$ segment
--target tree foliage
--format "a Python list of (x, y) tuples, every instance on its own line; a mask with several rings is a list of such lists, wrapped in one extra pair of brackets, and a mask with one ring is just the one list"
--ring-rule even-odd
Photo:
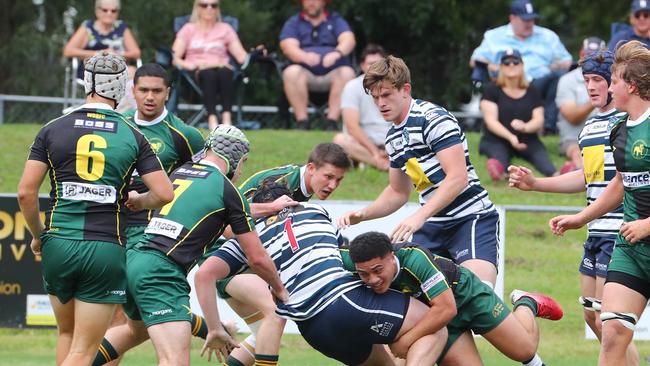
[[(470, 91), (468, 60), (472, 50), (480, 43), (484, 30), (506, 23), (510, 0), (415, 0), (411, 1), (361, 0), (338, 1), (331, 2), (330, 7), (349, 21), (357, 38), (357, 54), (369, 42), (380, 43), (391, 53), (405, 59), (411, 70), (415, 96), (455, 107)], [(30, 1), (0, 0), (0, 5), (7, 11), (0, 13), (0, 92), (16, 94), (47, 95), (62, 95), (65, 60), (60, 55), (67, 36), (61, 15), (71, 5), (78, 10), (75, 27), (83, 20), (94, 17), (94, 0), (44, 0), (46, 26), (44, 32), (36, 31), (35, 22), (39, 14), (38, 8)], [(584, 37), (594, 35), (606, 40), (610, 39), (610, 25), (614, 22), (626, 22), (629, 6), (628, 1), (578, 0), (536, 0), (536, 6), (542, 17), (537, 24), (556, 30), (571, 53), (576, 55)], [(191, 12), (191, 0), (168, 0), (148, 1), (122, 0), (121, 18), (131, 26), (142, 49), (144, 62), (153, 61), (156, 48), (163, 45), (170, 46), (174, 37), (172, 24), (174, 17)], [(222, 12), (237, 17), (240, 21), (240, 36), (246, 48), (264, 43), (271, 51), (278, 52), (278, 35), (285, 20), (300, 9), (295, 1), (279, 0), (222, 0)], [(280, 83), (260, 83), (247, 95), (247, 101), (269, 104), (268, 96), (280, 93)]]

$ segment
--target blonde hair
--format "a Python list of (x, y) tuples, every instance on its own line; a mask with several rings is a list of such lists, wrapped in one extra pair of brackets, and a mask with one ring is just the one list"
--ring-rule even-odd
[(363, 79), (363, 86), (367, 93), (377, 85), (382, 82), (385, 81), (393, 85), (395, 88), (400, 89), (406, 84), (411, 82), (410, 72), (404, 61), (400, 58), (390, 55), (375, 62), (370, 66)]
[[(526, 77), (523, 65), (523, 61), (521, 61), (519, 65), (517, 65), (521, 67), (521, 73), (517, 78), (517, 82), (516, 84), (518, 88), (523, 89), (528, 89), (529, 83)], [(500, 71), (495, 82), (498, 87), (504, 87), (506, 84), (506, 78), (503, 72)], [(502, 64), (499, 65), (500, 69), (505, 66)]]
[[(197, 23), (199, 20), (198, 11), (199, 13), (199, 4), (202, 0), (195, 0), (193, 6), (191, 15), (190, 20), (191, 23)], [(216, 16), (216, 21), (219, 22), (223, 19), (221, 19), (221, 14), (220, 7), (216, 9), (215, 8), (217, 17)], [(222, 0), (220, 0), (216, 3), (220, 5), (221, 1)]]
[(612, 66), (612, 74), (617, 74), (629, 85), (633, 85), (637, 87), (638, 94), (640, 98), (646, 101), (650, 101), (650, 52), (640, 41), (629, 41), (618, 48), (615, 53), (614, 62)]
[(98, 9), (102, 7), (102, 5), (113, 5), (117, 10), (121, 9), (121, 7), (120, 0), (96, 0), (95, 3), (95, 8)]

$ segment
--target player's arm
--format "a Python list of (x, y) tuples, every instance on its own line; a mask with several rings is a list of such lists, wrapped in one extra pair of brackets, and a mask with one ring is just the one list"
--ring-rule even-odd
[(406, 174), (399, 169), (391, 167), (389, 170), (389, 184), (371, 204), (362, 210), (356, 211), (351, 211), (346, 213), (338, 219), (338, 227), (343, 228), (356, 224), (360, 222), (374, 219), (386, 216), (396, 211), (404, 205), (408, 200), (411, 190), (411, 180)]
[(512, 165), (508, 167), (509, 179), (509, 186), (515, 188), (525, 191), (532, 191), (556, 193), (575, 193), (585, 191), (584, 177), (582, 168), (562, 175), (552, 177), (536, 178), (531, 170), (523, 166), (518, 166)]
[(40, 218), (40, 213), (38, 193), (41, 185), (48, 170), (48, 165), (41, 161), (33, 160), (27, 160), (24, 171), (18, 186), (18, 202), (22, 213), (33, 237), (31, 245), (32, 250), (35, 255), (40, 255), (40, 247), (41, 245), (40, 236), (45, 227)]
[(400, 337), (397, 341), (402, 344), (410, 345), (422, 337), (437, 332), (448, 324), (457, 314), (457, 310), (455, 301), (452, 290), (449, 288), (433, 298), (429, 303), (430, 308), (421, 320), (411, 329)]
[(147, 187), (148, 191), (144, 193), (138, 193), (134, 191), (129, 192), (129, 198), (127, 202), (127, 206), (134, 211), (145, 209), (156, 209), (161, 207), (170, 202), (174, 199), (174, 191), (173, 186), (166, 173), (162, 170), (158, 170), (142, 175), (141, 178), (143, 182)]
[(450, 204), (466, 187), (468, 183), (467, 167), (464, 163), (465, 159), (463, 144), (457, 143), (439, 151), (436, 153), (445, 176), (438, 187), (428, 201), (413, 214), (396, 226), (391, 236), (394, 242), (399, 242), (408, 240), (413, 233), (420, 229), (426, 220)]
[(275, 297), (284, 302), (288, 300), (288, 293), (280, 279), (279, 275), (273, 262), (268, 254), (263, 247), (261, 242), (256, 232), (252, 231), (247, 233), (236, 235), (237, 239), (248, 259), (248, 264), (255, 273), (272, 287), (271, 290)]

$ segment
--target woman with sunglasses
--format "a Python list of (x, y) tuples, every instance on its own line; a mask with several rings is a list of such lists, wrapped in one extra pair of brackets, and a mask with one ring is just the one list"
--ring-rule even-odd
[(632, 339), (637, 321), (641, 316), (650, 297), (650, 111), (650, 81), (647, 74), (650, 69), (650, 52), (641, 42), (631, 41), (617, 48), (611, 72), (612, 81), (609, 88), (615, 109), (627, 113), (620, 118), (610, 121), (608, 128), (617, 173), (597, 200), (577, 214), (553, 218), (550, 223), (551, 229), (556, 235), (562, 235), (566, 230), (579, 228), (612, 210), (623, 202), (623, 223), (618, 233), (607, 272), (607, 278), (604, 286), (600, 318), (602, 322), (602, 342), (599, 364), (608, 366), (625, 365), (627, 348)]
[(235, 30), (228, 23), (221, 21), (220, 5), (219, 0), (195, 0), (190, 21), (181, 28), (177, 35), (172, 47), (174, 55), (174, 64), (180, 68), (189, 71), (194, 72), (203, 93), (204, 105), (208, 113), (208, 123), (210, 131), (219, 124), (216, 112), (217, 98), (220, 94), (222, 109), (222, 124), (232, 125), (231, 111), (233, 95), (233, 68), (230, 62), (231, 55), (238, 64), (243, 64), (248, 54), (243, 47)]
[(530, 161), (544, 176), (553, 176), (556, 171), (543, 144), (537, 134), (543, 127), (544, 121), (544, 114), (543, 101), (539, 92), (528, 83), (525, 75), (522, 57), (519, 51), (515, 49), (507, 49), (501, 57), (498, 76), (495, 83), (486, 86), (480, 105), (485, 123), (485, 127), (479, 146), (479, 153), (488, 156), (487, 167), (488, 172), (493, 181), (498, 181), (506, 178), (505, 170), (513, 156), (518, 156)]
[[(118, 20), (120, 5), (120, 0), (96, 0), (95, 5), (95, 13), (96, 19), (91, 19), (84, 21), (70, 39), (64, 48), (63, 55), (70, 58), (78, 58), (83, 60), (92, 56), (103, 50), (123, 56), (128, 61), (135, 61), (140, 58), (141, 51), (131, 31), (125, 22)], [(83, 63), (80, 63), (81, 67), (78, 68), (78, 78), (83, 79)]]

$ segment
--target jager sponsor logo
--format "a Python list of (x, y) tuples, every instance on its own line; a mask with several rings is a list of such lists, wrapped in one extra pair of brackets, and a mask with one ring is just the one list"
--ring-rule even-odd
[(112, 132), (116, 131), (117, 124), (114, 122), (108, 121), (94, 120), (90, 120), (76, 119), (74, 123), (74, 128), (81, 128), (97, 130)]
[(622, 172), (623, 183), (625, 187), (632, 188), (642, 187), (650, 185), (650, 172), (646, 171), (647, 172)]
[(20, 295), (21, 293), (21, 288), (20, 284), (16, 283), (11, 283), (0, 281), (0, 295)]
[(632, 157), (637, 160), (642, 159), (647, 155), (648, 147), (647, 149), (647, 144), (642, 140), (638, 140), (636, 141), (635, 141), (632, 147)]
[(183, 225), (179, 223), (169, 220), (157, 217), (151, 219), (149, 224), (145, 230), (145, 233), (152, 234), (162, 235), (168, 237), (172, 239), (176, 239), (183, 229)]
[(199, 169), (187, 168), (181, 167), (174, 172), (175, 175), (178, 175), (190, 177), (203, 178), (207, 177), (210, 173), (210, 171), (203, 170)]
[(422, 282), (421, 288), (423, 292), (426, 292), (445, 279), (444, 275), (442, 273), (438, 272), (423, 283)]
[(166, 146), (163, 141), (158, 138), (149, 138), (150, 144), (152, 148), (156, 154), (159, 154), (165, 151)]
[(86, 201), (90, 201), (100, 203), (112, 203), (116, 202), (116, 191), (115, 187), (106, 185), (98, 185), (74, 182), (62, 182), (62, 197), (69, 200)]

